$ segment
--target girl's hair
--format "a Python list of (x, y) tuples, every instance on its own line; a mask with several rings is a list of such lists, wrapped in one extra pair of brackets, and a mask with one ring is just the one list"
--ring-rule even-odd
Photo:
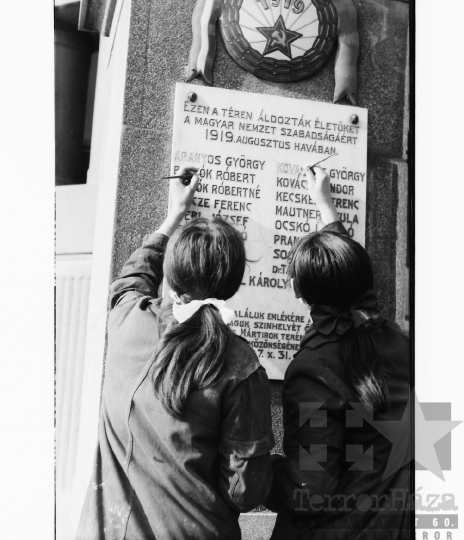
[[(154, 377), (155, 393), (167, 411), (177, 418), (181, 416), (188, 398), (195, 390), (211, 385), (219, 379), (223, 372), (224, 362), (230, 340), (233, 333), (223, 321), (217, 309), (211, 305), (203, 305), (193, 316), (183, 323), (173, 321), (162, 335), (156, 354)], [(198, 218), (185, 226), (177, 240), (168, 243), (164, 264), (164, 274), (171, 289), (186, 302), (211, 298), (226, 300), (232, 297), (241, 285), (246, 263), (244, 242), (239, 232), (231, 225), (219, 218), (208, 219)]]
[[(317, 304), (331, 306), (342, 311), (349, 310), (365, 291), (373, 288), (373, 276), (372, 265), (369, 255), (361, 245), (347, 236), (331, 232), (316, 232), (307, 236), (293, 247), (289, 255), (288, 276), (294, 279), (295, 289), (308, 305)], [(362, 327), (352, 328), (342, 337), (342, 349), (345, 379), (368, 409), (380, 412), (387, 410), (389, 405), (389, 393), (375, 345), (368, 331)]]

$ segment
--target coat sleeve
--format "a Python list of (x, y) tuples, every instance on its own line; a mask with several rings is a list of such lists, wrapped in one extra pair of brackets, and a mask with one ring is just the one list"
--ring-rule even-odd
[(266, 506), (275, 512), (294, 513), (300, 515), (304, 512), (313, 514), (323, 512), (323, 508), (336, 493), (341, 475), (341, 464), (343, 457), (345, 426), (345, 401), (334, 389), (330, 381), (332, 373), (321, 365), (303, 361), (300, 355), (288, 369), (283, 390), (284, 456), (273, 456), (272, 464), (274, 476), (271, 492), (266, 502)]
[(110, 309), (114, 308), (129, 296), (146, 296), (157, 297), (158, 293), (158, 289), (161, 284), (163, 277), (163, 264), (166, 245), (168, 241), (168, 237), (163, 234), (155, 232), (145, 238), (143, 245), (132, 253), (132, 254), (121, 270), (120, 277), (110, 286)]
[(244, 380), (238, 383), (225, 400), (225, 418), (223, 422), (219, 449), (222, 455), (220, 481), (220, 493), (230, 507), (239, 512), (246, 512), (264, 503), (271, 486), (272, 473), (270, 462), (270, 451), (274, 445), (274, 440), (271, 423), (269, 382), (265, 370), (259, 366), (255, 371)]

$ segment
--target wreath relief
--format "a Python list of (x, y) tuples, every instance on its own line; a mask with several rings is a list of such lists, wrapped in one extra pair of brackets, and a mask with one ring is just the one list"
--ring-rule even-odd
[(220, 29), (227, 51), (240, 66), (260, 78), (276, 82), (294, 82), (308, 77), (320, 70), (329, 57), (338, 37), (338, 45), (335, 62), (335, 82), (334, 103), (346, 97), (355, 105), (357, 94), (357, 61), (359, 46), (356, 8), (351, 0), (197, 0), (192, 17), (193, 38), (188, 65), (188, 81), (201, 76), (207, 84), (212, 84), (212, 70), (216, 48), (216, 25), (219, 20)]

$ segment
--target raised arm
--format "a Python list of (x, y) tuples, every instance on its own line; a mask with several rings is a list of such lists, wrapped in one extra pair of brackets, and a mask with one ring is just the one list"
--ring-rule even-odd
[[(345, 228), (339, 219), (338, 213), (334, 204), (331, 196), (330, 179), (326, 172), (320, 167), (316, 166), (314, 167), (310, 164), (306, 164), (303, 168), (305, 172), (307, 180), (307, 187), (311, 197), (316, 204), (321, 214), (320, 220), (325, 226), (323, 230), (343, 234), (348, 234)], [(311, 166), (315, 173), (312, 173)]]
[[(177, 178), (171, 180), (170, 193), (170, 203), (167, 217), (157, 231), (148, 236), (141, 247), (134, 251), (121, 270), (120, 277), (110, 286), (110, 305), (112, 309), (129, 294), (137, 296), (149, 296), (156, 297), (158, 289), (163, 279), (163, 264), (166, 245), (169, 238), (177, 228), (191, 205), (199, 180), (198, 176), (194, 174), (188, 186), (183, 185), (182, 180)], [(198, 169), (194, 167), (184, 167), (179, 174), (196, 173)]]

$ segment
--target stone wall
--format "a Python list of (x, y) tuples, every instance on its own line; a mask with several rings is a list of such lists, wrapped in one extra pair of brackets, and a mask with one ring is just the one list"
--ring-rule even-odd
[[(161, 223), (166, 214), (168, 184), (152, 181), (170, 169), (175, 82), (185, 80), (186, 63), (191, 42), (191, 16), (195, 0), (180, 2), (162, 2), (158, 0), (133, 1), (123, 123), (124, 127), (121, 152), (112, 271), (113, 277), (117, 275), (124, 261), (145, 235)], [(407, 3), (388, 0), (356, 0), (360, 36), (359, 81), (358, 105), (367, 108), (369, 114), (368, 137), (367, 231), (366, 246), (373, 259), (379, 296), (386, 316), (397, 318), (397, 303), (405, 300), (396, 297), (398, 245), (403, 251), (405, 243), (397, 235), (406, 235), (405, 224), (398, 222), (398, 195), (401, 183), (407, 181), (407, 171), (404, 167), (406, 144), (407, 54), (409, 7)], [(295, 83), (279, 84), (261, 80), (239, 67), (228, 54), (219, 37), (214, 70), (214, 86), (245, 91), (326, 102), (331, 102), (334, 88), (334, 53), (321, 72), (309, 79)], [(405, 327), (404, 314), (397, 322)]]
[[(355, 0), (360, 34), (359, 82), (358, 105), (369, 109), (368, 144), (367, 225), (366, 246), (373, 260), (378, 294), (385, 315), (396, 320), (404, 330), (408, 328), (408, 272), (407, 267), (408, 173), (406, 161), (408, 121), (408, 37), (409, 3), (389, 0)], [(157, 0), (138, 0), (132, 2), (131, 25), (127, 69), (112, 262), (112, 278), (116, 276), (127, 257), (140, 243), (144, 235), (160, 225), (167, 213), (168, 185), (154, 180), (170, 170), (175, 82), (185, 81), (186, 65), (191, 42), (191, 16), (195, 1), (169, 2)], [(331, 103), (334, 89), (334, 54), (321, 71), (311, 78), (297, 83), (279, 84), (261, 80), (239, 67), (227, 53), (219, 36), (213, 75), (214, 86), (251, 92)], [(272, 382), (273, 418), (278, 450), (282, 442), (280, 394), (282, 383)]]

